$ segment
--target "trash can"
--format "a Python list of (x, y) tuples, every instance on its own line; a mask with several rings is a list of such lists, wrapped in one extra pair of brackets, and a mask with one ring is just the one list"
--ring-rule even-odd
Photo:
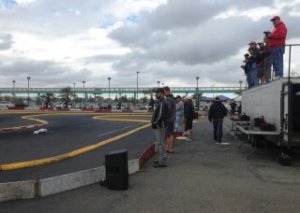
[(124, 149), (125, 150), (119, 150), (108, 153), (105, 155), (105, 159), (106, 179), (106, 184), (107, 188), (115, 190), (124, 190), (128, 189), (129, 185), (128, 163), (128, 151)]

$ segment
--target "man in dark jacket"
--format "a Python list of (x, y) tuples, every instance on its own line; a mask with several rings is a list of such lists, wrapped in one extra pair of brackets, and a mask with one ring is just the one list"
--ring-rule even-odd
[(168, 119), (167, 121), (168, 115), (168, 106), (166, 101), (164, 97), (164, 89), (160, 88), (159, 87), (156, 91), (156, 97), (158, 101), (157, 101), (154, 113), (153, 113), (151, 122), (152, 126), (152, 128), (154, 131), (157, 143), (158, 153), (157, 159), (154, 163), (153, 167), (166, 167), (167, 165), (167, 161), (166, 142), (166, 136), (165, 132), (168, 124)]
[(192, 140), (192, 134), (193, 122), (195, 111), (193, 103), (191, 99), (186, 99), (184, 103), (184, 119), (185, 127), (184, 129), (185, 131), (183, 135), (188, 137), (188, 138)]
[(208, 118), (210, 122), (213, 122), (214, 132), (214, 141), (215, 139), (218, 143), (222, 143), (222, 138), (223, 120), (226, 115), (227, 117), (227, 110), (220, 100), (217, 96), (214, 102), (211, 106), (209, 110)]
[(267, 34), (268, 38), (268, 44), (272, 51), (273, 64), (273, 68), (275, 72), (275, 77), (283, 77), (283, 56), (285, 52), (285, 44), (287, 33), (287, 29), (285, 25), (281, 20), (279, 16), (274, 16), (271, 20), (273, 23), (274, 27), (274, 31), (271, 33)]
[(171, 92), (170, 88), (167, 85), (164, 89), (166, 100), (168, 107), (168, 114), (167, 118), (168, 122), (168, 127), (166, 128), (167, 146), (167, 152), (170, 153), (174, 153), (174, 143), (175, 139), (174, 134), (174, 130), (176, 118), (176, 100), (175, 98)]

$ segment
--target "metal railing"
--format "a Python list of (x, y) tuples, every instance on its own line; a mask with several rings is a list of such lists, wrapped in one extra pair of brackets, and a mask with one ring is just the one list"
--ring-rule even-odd
[[(104, 88), (100, 88), (94, 87), (96, 88), (79, 88), (71, 89), (72, 92), (79, 93), (95, 93), (93, 94), (102, 93), (151, 93), (155, 87), (140, 87), (137, 91), (137, 88), (133, 87), (126, 87)], [(38, 93), (42, 94), (47, 93), (60, 93), (63, 88), (20, 88), (14, 87), (16, 88), (0, 88), (0, 93)], [(237, 87), (200, 87), (198, 88), (199, 92), (213, 92), (217, 93), (218, 92), (222, 93), (223, 92), (227, 93), (231, 92), (234, 93), (240, 91), (245, 88), (235, 86)], [(193, 93), (197, 91), (197, 87), (172, 87), (171, 90), (175, 93)]]

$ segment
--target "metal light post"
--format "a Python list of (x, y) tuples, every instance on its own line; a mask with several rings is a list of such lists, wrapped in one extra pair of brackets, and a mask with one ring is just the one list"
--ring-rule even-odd
[(110, 84), (111, 80), (111, 77), (108, 77), (108, 82), (109, 92), (108, 96), (109, 94), (109, 103), (110, 101), (110, 91), (111, 93), (110, 89), (111, 83)]
[(30, 78), (30, 76), (27, 77), (28, 85), (28, 89), (27, 87), (28, 91), (27, 89), (28, 93), (27, 100), (27, 105), (29, 108), (29, 98), (30, 100), (29, 93), (29, 88), (30, 84), (29, 86)]
[(84, 98), (83, 96), (84, 100), (84, 109), (86, 107), (87, 97), (87, 93), (84, 92), (85, 86), (86, 81), (82, 81), (83, 86), (83, 90)]
[(138, 100), (139, 86), (139, 73), (141, 72), (137, 71), (136, 74), (137, 72), (137, 93), (136, 98), (138, 102)]
[(242, 89), (242, 85), (243, 81), (241, 80), (239, 81), (240, 89), (241, 91)]
[(13, 98), (15, 102), (15, 85), (16, 81), (14, 80), (12, 81), (13, 85)]
[(199, 112), (200, 109), (200, 104), (199, 91), (199, 76), (196, 77), (197, 85), (197, 90), (196, 88), (197, 92), (197, 106)]

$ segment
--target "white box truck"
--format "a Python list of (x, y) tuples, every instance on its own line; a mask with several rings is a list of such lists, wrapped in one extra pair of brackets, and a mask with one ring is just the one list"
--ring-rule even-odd
[(246, 90), (242, 92), (242, 113), (246, 113), (251, 118), (252, 122), (254, 118), (264, 116), (266, 122), (270, 123), (275, 125), (277, 131), (280, 131), (281, 135), (280, 139), (272, 140), (278, 145), (289, 147), (293, 147), (300, 146), (300, 78), (284, 78), (278, 79), (270, 83)]

